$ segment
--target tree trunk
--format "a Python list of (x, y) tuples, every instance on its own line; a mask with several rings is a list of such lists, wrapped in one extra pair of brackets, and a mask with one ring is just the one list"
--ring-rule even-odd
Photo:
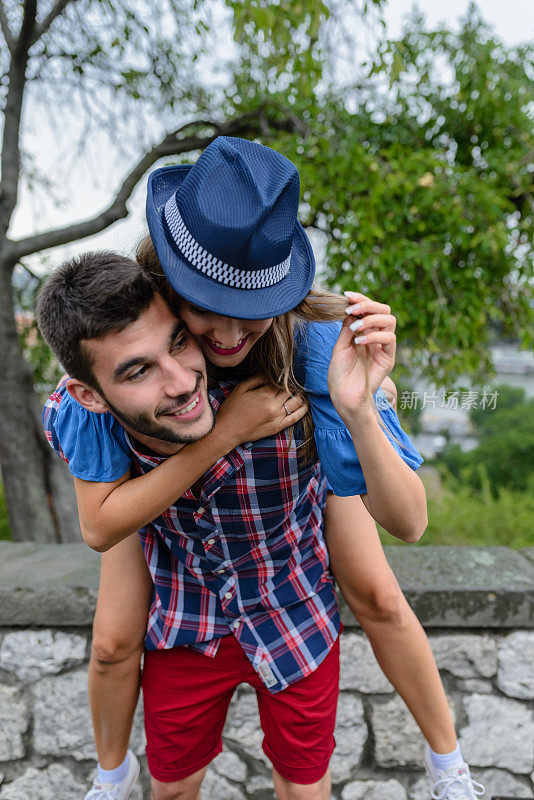
[[(30, 540), (44, 542), (79, 541), (79, 532), (73, 499), (69, 499), (68, 479), (61, 465), (53, 463), (56, 458), (45, 439), (36, 413), (39, 403), (33, 388), (30, 368), (23, 357), (16, 329), (12, 299), (11, 270), (0, 262), (0, 339), (2, 346), (0, 353), (0, 466), (9, 516), (12, 538), (17, 541)], [(56, 503), (56, 493), (59, 488), (59, 503)]]

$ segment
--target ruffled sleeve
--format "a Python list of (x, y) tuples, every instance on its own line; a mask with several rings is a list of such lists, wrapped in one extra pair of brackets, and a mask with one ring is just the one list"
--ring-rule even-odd
[(110, 412), (102, 413), (90, 412), (81, 405), (68, 393), (64, 383), (46, 401), (43, 411), (43, 425), (47, 439), (54, 450), (68, 465), (71, 474), (86, 481), (97, 482), (111, 482), (123, 476), (129, 468), (132, 460), (131, 451), (126, 441), (125, 432), (121, 425)]
[[(332, 403), (327, 386), (327, 376), (331, 355), (341, 328), (341, 322), (326, 323), (308, 323), (299, 336), (295, 356), (295, 375), (304, 387), (308, 396), (315, 425), (315, 438), (318, 454), (328, 480), (335, 494), (341, 496), (347, 496), (367, 493), (364, 475), (350, 433)], [(423, 463), (423, 459), (403, 430), (395, 412), (383, 391), (380, 387), (374, 394), (375, 401), (385, 433), (395, 450), (414, 471)]]

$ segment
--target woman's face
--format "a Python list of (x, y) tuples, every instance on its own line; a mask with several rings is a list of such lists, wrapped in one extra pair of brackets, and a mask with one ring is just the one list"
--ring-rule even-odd
[(236, 319), (224, 316), (196, 307), (184, 299), (180, 299), (178, 306), (178, 314), (189, 330), (198, 340), (205, 356), (210, 362), (219, 367), (235, 367), (241, 363), (261, 336), (265, 333), (272, 324), (273, 318), (258, 320)]

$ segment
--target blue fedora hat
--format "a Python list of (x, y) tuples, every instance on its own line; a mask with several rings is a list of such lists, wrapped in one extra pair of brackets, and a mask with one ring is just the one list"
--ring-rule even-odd
[(159, 168), (148, 176), (147, 219), (151, 237), (165, 275), (178, 294), (195, 305), (216, 313), (237, 318), (264, 319), (282, 314), (294, 308), (308, 294), (315, 272), (315, 262), (311, 245), (297, 217), (300, 183), (297, 169), (291, 161), (268, 147), (239, 138), (217, 137), (203, 152), (195, 164)]

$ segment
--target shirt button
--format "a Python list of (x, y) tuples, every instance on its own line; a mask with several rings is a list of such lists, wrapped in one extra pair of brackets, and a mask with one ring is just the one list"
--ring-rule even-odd
[(240, 623), (240, 621), (239, 620), (235, 620), (232, 625), (233, 628), (236, 629), (239, 627)]
[(225, 572), (226, 570), (223, 568), (216, 570), (217, 574), (221, 574)]
[(207, 543), (210, 547), (211, 546), (215, 543), (215, 539), (213, 538), (212, 538), (207, 541)]
[(204, 513), (205, 509), (204, 507), (200, 507), (197, 512), (200, 515)]
[(228, 600), (232, 598), (232, 593), (230, 592), (226, 592), (224, 596), (226, 600), (227, 598)]

